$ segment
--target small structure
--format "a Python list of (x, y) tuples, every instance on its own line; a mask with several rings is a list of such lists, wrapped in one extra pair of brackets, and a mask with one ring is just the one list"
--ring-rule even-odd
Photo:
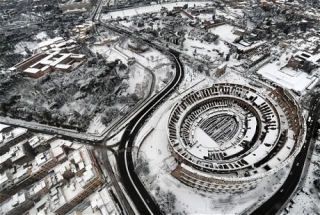
[(149, 47), (136, 42), (132, 42), (128, 44), (128, 48), (134, 52), (141, 53), (145, 52), (149, 50)]
[(216, 71), (215, 76), (217, 78), (221, 77), (224, 73), (225, 74), (227, 66), (227, 65), (228, 64), (224, 63), (222, 64), (218, 67)]
[(159, 36), (163, 39), (169, 42), (174, 44), (179, 45), (183, 44), (183, 43), (185, 40), (185, 38), (177, 35), (175, 33), (171, 32), (166, 29), (164, 29), (159, 32)]
[(109, 44), (113, 42), (115, 42), (119, 40), (119, 37), (117, 36), (115, 37), (109, 38), (101, 41), (99, 42), (95, 42), (94, 45), (104, 45)]
[(80, 1), (76, 0), (71, 0), (63, 4), (59, 4), (60, 9), (64, 12), (76, 10), (81, 10), (85, 9), (87, 11), (91, 10), (92, 7), (91, 0), (84, 0)]
[(77, 39), (81, 41), (84, 41), (88, 39), (88, 35), (91, 33), (96, 31), (96, 28), (95, 23), (91, 22), (89, 23), (87, 23), (80, 25), (75, 26), (74, 30), (73, 28), (73, 32), (77, 33), (78, 35)]

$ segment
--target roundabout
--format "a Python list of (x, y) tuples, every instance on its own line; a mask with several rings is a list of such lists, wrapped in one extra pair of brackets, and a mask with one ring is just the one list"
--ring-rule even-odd
[(281, 88), (277, 88), (266, 95), (259, 94), (254, 88), (235, 84), (216, 84), (211, 87), (186, 95), (173, 107), (167, 125), (167, 132), (171, 151), (178, 163), (178, 167), (171, 174), (184, 183), (202, 190), (224, 192), (238, 192), (254, 188), (259, 180), (276, 172), (291, 162), (300, 150), (305, 138), (305, 131), (304, 120), (300, 112), (300, 107), (291, 94)]

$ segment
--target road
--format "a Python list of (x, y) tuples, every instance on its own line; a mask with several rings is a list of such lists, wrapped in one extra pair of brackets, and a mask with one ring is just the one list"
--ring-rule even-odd
[(125, 131), (120, 142), (118, 158), (117, 157), (118, 168), (125, 188), (136, 206), (137, 210), (142, 214), (163, 214), (160, 210), (158, 205), (154, 202), (152, 198), (141, 182), (134, 170), (134, 166), (132, 158), (131, 150), (130, 150), (133, 146), (134, 140), (140, 129), (148, 119), (148, 118), (157, 107), (159, 105), (168, 98), (181, 82), (183, 78), (184, 73), (183, 68), (179, 59), (179, 54), (172, 50), (171, 53), (173, 55), (176, 62), (176, 72), (175, 76), (170, 84), (163, 90), (149, 101), (131, 121)]
[[(118, 164), (121, 175), (127, 190), (134, 201), (141, 214), (148, 214), (150, 213), (157, 214), (161, 213), (156, 205), (142, 184), (134, 171), (131, 153), (128, 147), (131, 148), (133, 144), (134, 138), (142, 125), (143, 125), (148, 116), (152, 111), (152, 106), (147, 106), (131, 121), (124, 134), (120, 146), (120, 150), (121, 152), (118, 157)], [(320, 100), (319, 102), (320, 95), (313, 97), (311, 104), (311, 111), (309, 115), (310, 119), (316, 119), (307, 123), (307, 133), (304, 145), (294, 161), (292, 169), (287, 179), (283, 185), (271, 198), (252, 213), (257, 215), (264, 214), (275, 214), (280, 210), (290, 197), (295, 190), (299, 183), (302, 175), (302, 170), (308, 154), (308, 150), (312, 139), (316, 131), (316, 123), (320, 109)], [(126, 30), (113, 27), (109, 25), (107, 28), (118, 32), (130, 36)], [(143, 39), (145, 43), (151, 43)], [(168, 86), (169, 90), (172, 86)], [(154, 103), (156, 105), (160, 102)]]
[(250, 214), (254, 215), (258, 215), (267, 214), (265, 215), (277, 214), (279, 211), (285, 204), (295, 190), (299, 183), (303, 174), (303, 167), (307, 161), (308, 151), (312, 139), (317, 131), (317, 126), (316, 128), (318, 118), (320, 111), (320, 95), (315, 95), (312, 99), (310, 103), (311, 108), (309, 114), (308, 118), (313, 120), (307, 121), (307, 130), (306, 139), (304, 144), (300, 152), (295, 159), (290, 173), (288, 177), (285, 182), (274, 195), (258, 208)]
[(113, 172), (112, 166), (110, 162), (108, 152), (110, 150), (103, 145), (99, 145), (101, 146), (95, 147), (95, 150), (100, 160), (103, 164), (107, 171), (110, 182), (110, 184), (109, 185), (114, 187), (116, 193), (116, 197), (120, 204), (119, 206), (124, 214), (133, 215), (135, 214), (120, 187), (118, 182), (120, 181), (116, 178), (116, 176)]
[[(139, 109), (135, 109), (135, 115), (131, 116), (129, 120), (126, 120), (127, 127), (126, 128), (120, 142), (117, 158), (118, 170), (120, 174), (122, 183), (135, 206), (140, 214), (162, 214), (162, 213), (159, 207), (154, 201), (140, 180), (135, 171), (131, 150), (133, 146), (135, 138), (141, 128), (155, 109), (177, 88), (183, 79), (184, 71), (179, 58), (179, 53), (171, 49), (170, 53), (174, 59), (176, 64), (176, 72), (174, 77), (170, 83), (159, 93), (155, 95), (145, 102)], [(130, 37), (137, 39), (162, 52), (168, 52), (162, 47), (158, 46), (147, 40), (134, 35), (128, 31), (117, 27), (104, 24), (101, 23), (102, 26), (108, 29)], [(112, 126), (114, 128), (120, 124), (124, 121), (120, 120)], [(123, 194), (116, 188), (119, 197), (122, 198)], [(111, 165), (110, 167), (109, 174), (112, 174)], [(110, 163), (107, 157), (105, 160)], [(128, 212), (132, 212), (131, 208)]]

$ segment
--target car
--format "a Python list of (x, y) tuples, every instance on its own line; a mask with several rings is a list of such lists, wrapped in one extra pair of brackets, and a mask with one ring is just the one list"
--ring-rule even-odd
[(280, 191), (282, 194), (283, 190), (283, 189), (281, 189)]
[(309, 123), (311, 121), (311, 117), (309, 115), (308, 120)]
[(296, 166), (299, 166), (299, 163), (297, 163)]

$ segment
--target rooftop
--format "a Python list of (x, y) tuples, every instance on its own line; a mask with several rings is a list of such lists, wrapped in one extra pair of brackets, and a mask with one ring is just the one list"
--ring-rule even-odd
[(9, 212), (19, 205), (19, 204), (26, 203), (24, 202), (29, 201), (28, 198), (27, 194), (24, 192), (20, 192), (14, 195), (9, 199), (0, 205), (1, 208), (0, 213), (1, 215)]
[(24, 128), (15, 128), (9, 132), (1, 132), (0, 135), (0, 147), (9, 141), (14, 139), (26, 133), (27, 133), (28, 130)]

